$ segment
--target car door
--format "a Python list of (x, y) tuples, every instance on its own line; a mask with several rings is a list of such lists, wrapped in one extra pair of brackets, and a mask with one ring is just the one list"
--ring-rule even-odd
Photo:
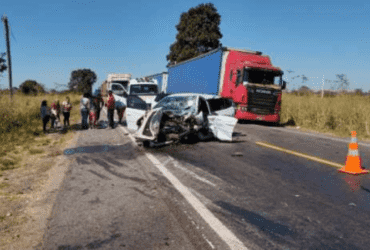
[(138, 119), (142, 117), (145, 113), (147, 111), (148, 107), (147, 103), (137, 96), (135, 95), (128, 95), (127, 98), (126, 119), (127, 127), (130, 130), (134, 130), (135, 132), (138, 128), (137, 123)]
[(122, 96), (125, 94), (123, 93), (127, 93), (127, 92), (121, 84), (117, 83), (112, 83), (111, 88), (112, 92), (117, 95)]
[(228, 102), (227, 103), (228, 99), (220, 98), (216, 98), (207, 100), (210, 111), (210, 115), (208, 115), (209, 128), (212, 132), (216, 138), (222, 141), (232, 141), (232, 136), (234, 128), (238, 120), (234, 116), (234, 111), (232, 103)]
[(236, 118), (228, 116), (220, 115), (209, 115), (208, 118), (209, 124), (209, 128), (212, 132), (216, 138), (222, 141), (232, 141), (232, 136), (234, 128), (238, 120)]

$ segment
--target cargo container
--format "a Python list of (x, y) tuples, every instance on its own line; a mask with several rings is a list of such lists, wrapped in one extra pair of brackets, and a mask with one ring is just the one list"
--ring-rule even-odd
[(280, 121), (280, 114), (282, 90), (286, 88), (286, 82), (282, 80), (283, 71), (278, 67), (273, 66), (269, 56), (262, 54), (262, 52), (231, 48), (227, 47), (221, 47), (202, 55), (174, 65), (168, 66), (168, 77), (167, 88), (163, 89), (168, 93), (181, 93), (185, 92), (192, 93), (215, 94), (233, 101), (236, 106), (235, 118), (242, 120), (261, 120), (276, 123)]
[(166, 93), (167, 86), (168, 74), (167, 72), (157, 73), (159, 74), (150, 75), (143, 78), (148, 78), (150, 80), (157, 80), (158, 86), (158, 93)]

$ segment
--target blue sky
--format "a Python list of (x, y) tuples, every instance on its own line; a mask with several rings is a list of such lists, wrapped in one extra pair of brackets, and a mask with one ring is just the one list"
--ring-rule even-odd
[[(94, 90), (104, 81), (109, 73), (131, 73), (134, 78), (166, 71), (166, 57), (177, 33), (175, 26), (179, 21), (181, 13), (204, 2), (192, 0), (184, 1), (152, 1), (148, 0), (126, 1), (97, 0), (55, 1), (5, 1), (1, 2), (0, 12), (7, 15), (11, 26), (11, 48), (13, 75), (13, 86), (17, 87), (25, 80), (32, 79), (45, 85), (47, 89), (57, 88), (58, 84), (68, 84), (72, 69), (89, 68), (96, 72), (98, 79), (94, 86)], [(304, 85), (312, 89), (321, 89), (323, 79), (336, 80), (335, 74), (346, 74), (350, 82), (350, 89), (362, 88), (365, 92), (370, 90), (370, 4), (367, 0), (357, 1), (324, 0), (320, 1), (276, 1), (218, 0), (213, 2), (221, 16), (220, 30), (223, 35), (221, 43), (225, 46), (261, 51), (270, 56), (273, 64), (282, 68), (284, 72), (284, 79), (288, 81), (288, 89), (295, 89), (302, 86), (302, 80), (298, 78), (291, 80), (293, 76), (304, 75), (310, 78)], [(8, 87), (7, 73), (0, 80), (0, 88)], [(0, 52), (6, 52), (5, 38), (0, 36)], [(330, 88), (331, 83), (325, 83), (324, 89)], [(0, 32), (4, 34), (3, 23)], [(289, 74), (287, 70), (295, 71)]]

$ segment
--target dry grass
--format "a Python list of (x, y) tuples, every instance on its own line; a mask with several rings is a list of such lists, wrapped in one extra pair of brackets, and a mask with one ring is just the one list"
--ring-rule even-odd
[(350, 137), (353, 130), (357, 132), (358, 139), (362, 140), (366, 140), (370, 139), (369, 127), (370, 125), (370, 98), (365, 96), (355, 95), (343, 95), (332, 97), (327, 97), (321, 98), (321, 96), (313, 95), (298, 96), (291, 94), (284, 93), (282, 99), (281, 123), (285, 123), (288, 122), (307, 129), (319, 132), (328, 133), (342, 137)]
[[(65, 96), (50, 95), (38, 96), (27, 96), (16, 94), (11, 103), (8, 96), (0, 96), (0, 139), (1, 142), (0, 151), (0, 249), (9, 249), (15, 241), (20, 241), (25, 234), (21, 227), (30, 219), (24, 212), (33, 194), (41, 190), (43, 184), (47, 178), (47, 172), (56, 162), (57, 156), (62, 154), (64, 148), (74, 137), (74, 131), (69, 131), (65, 133), (61, 133), (57, 131), (44, 135), (42, 132), (42, 122), (40, 116), (40, 105), (42, 100), (47, 100), (49, 107), (54, 99), (64, 100)], [(69, 95), (73, 106), (70, 120), (72, 126), (79, 122), (79, 103), (80, 95)]]

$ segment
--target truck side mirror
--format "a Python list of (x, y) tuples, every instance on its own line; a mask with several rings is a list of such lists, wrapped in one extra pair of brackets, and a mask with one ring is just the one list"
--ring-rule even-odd
[(285, 82), (283, 79), (282, 90), (286, 89), (286, 83), (287, 85), (286, 81)]

